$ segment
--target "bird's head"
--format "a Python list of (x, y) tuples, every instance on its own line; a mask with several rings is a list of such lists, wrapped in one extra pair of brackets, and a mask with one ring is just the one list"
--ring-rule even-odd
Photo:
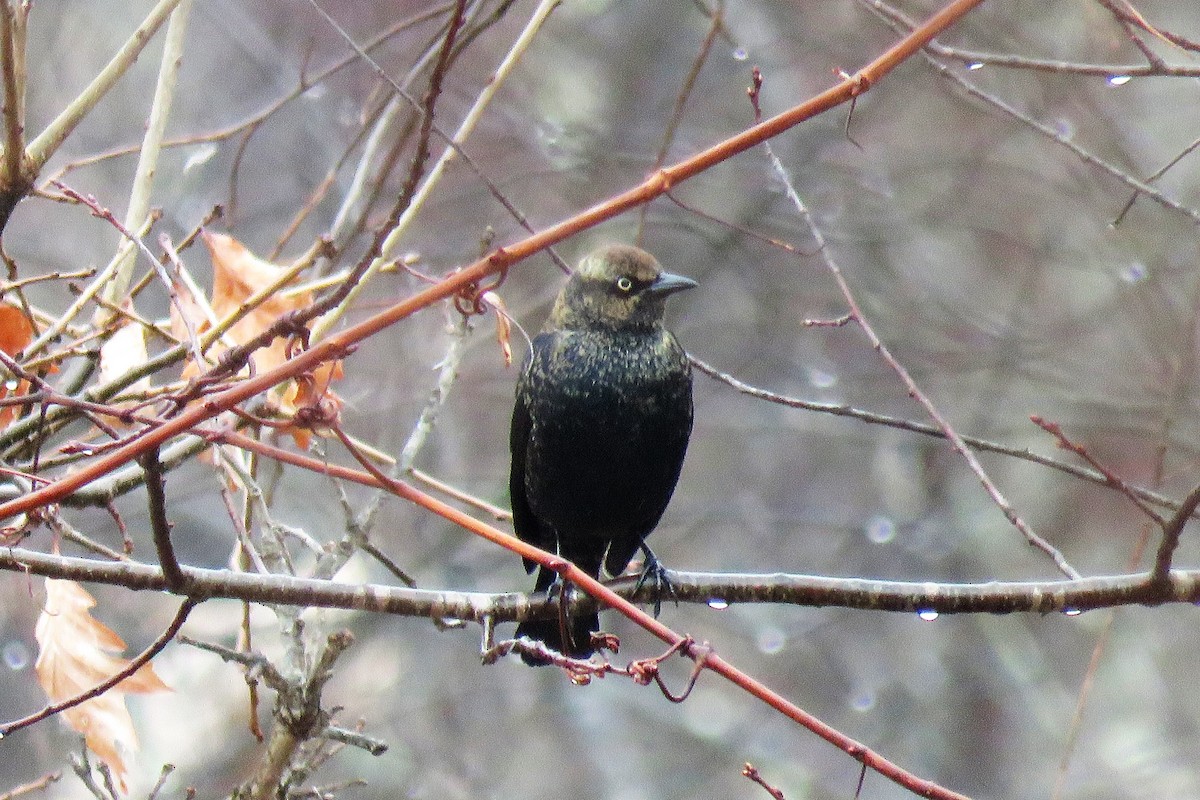
[(696, 282), (688, 278), (663, 271), (655, 258), (647, 252), (628, 245), (607, 245), (584, 257), (558, 297), (548, 324), (550, 328), (569, 329), (650, 330), (662, 324), (666, 298), (676, 292), (696, 286)]

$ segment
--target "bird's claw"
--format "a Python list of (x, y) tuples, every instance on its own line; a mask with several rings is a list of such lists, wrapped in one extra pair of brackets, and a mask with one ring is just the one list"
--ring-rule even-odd
[(643, 545), (646, 557), (643, 568), (634, 587), (635, 596), (648, 583), (653, 582), (653, 614), (656, 619), (661, 613), (662, 602), (665, 589), (677, 606), (679, 601), (677, 593), (669, 578), (667, 570), (652, 553)]

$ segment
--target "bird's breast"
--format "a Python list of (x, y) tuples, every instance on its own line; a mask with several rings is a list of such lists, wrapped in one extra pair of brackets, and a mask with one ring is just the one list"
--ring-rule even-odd
[(662, 330), (637, 336), (557, 333), (538, 337), (524, 380), (531, 428), (527, 451), (526, 481), (533, 511), (556, 526), (607, 538), (613, 530), (634, 527), (661, 514), (674, 487), (690, 432), (692, 419), (691, 374), (685, 355), (670, 333)]

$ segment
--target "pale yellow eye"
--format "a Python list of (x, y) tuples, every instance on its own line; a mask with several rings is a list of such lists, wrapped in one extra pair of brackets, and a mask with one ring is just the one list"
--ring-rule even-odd
[(622, 276), (616, 279), (616, 286), (622, 293), (629, 293), (633, 288), (633, 281), (628, 277)]

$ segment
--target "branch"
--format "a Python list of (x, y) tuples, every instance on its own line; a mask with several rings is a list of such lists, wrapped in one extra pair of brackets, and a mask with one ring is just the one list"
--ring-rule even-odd
[[(559, 4), (560, 0), (543, 0), (500, 64), (493, 73), (436, 162), (419, 188), (414, 187), (418, 174), (409, 177), (414, 181), (412, 199), (400, 216), (382, 244), (381, 251), (361, 279), (345, 297), (337, 308), (325, 315), (314, 327), (314, 337), (319, 339), (339, 321), (363, 287), (384, 266), (389, 254), (407, 231), (412, 221), (424, 205), (446, 170), (475, 128), (483, 113), (523, 55), (550, 14)], [(428, 130), (423, 128), (421, 141), (427, 142), (433, 124), (432, 113), (426, 112), (425, 120)]]
[(3, 168), (6, 181), (18, 184), (23, 182), (21, 154), (24, 150), (24, 117), (25, 103), (23, 78), (26, 68), (24, 61), (25, 45), (24, 38), (26, 27), (17, 22), (18, 15), (24, 17), (29, 11), (18, 3), (16, 9), (5, 0), (0, 5), (0, 70), (2, 70), (4, 98), (3, 117), (4, 123)]
[(105, 67), (93, 80), (26, 148), (26, 158), (31, 174), (36, 174), (64, 140), (134, 62), (158, 29), (181, 0), (160, 0), (155, 7)]
[(1152, 574), (1152, 581), (1166, 581), (1170, 573), (1172, 560), (1174, 552), (1177, 547), (1184, 528), (1192, 515), (1200, 504), (1200, 485), (1190, 492), (1175, 515), (1163, 526), (1163, 533)]
[(167, 518), (165, 492), (165, 478), (157, 447), (146, 453), (139, 461), (144, 469), (148, 501), (148, 515), (151, 523), (154, 544), (167, 586), (170, 591), (178, 593), (183, 588), (185, 579), (173, 548), (170, 537), (171, 524)]
[[(129, 230), (137, 230), (143, 226), (150, 212), (150, 198), (158, 168), (164, 133), (174, 97), (178, 74), (182, 62), (187, 21), (192, 0), (182, 0), (172, 14), (168, 23), (155, 92), (143, 139), (123, 227)], [(128, 288), (135, 263), (135, 243), (126, 238), (119, 244), (117, 258), (119, 262), (113, 280), (105, 285), (103, 299), (119, 305)], [(97, 308), (95, 321), (101, 325), (109, 315)]]
[[(963, 90), (1074, 153), (1083, 162), (1094, 166), (1166, 208), (1186, 216), (1194, 223), (1200, 223), (1200, 210), (1185, 206), (1146, 183), (1119, 169), (1093, 152), (1084, 148), (1070, 136), (1056, 130), (1051, 126), (1033, 118), (997, 96), (984, 91), (928, 54), (923, 52), (926, 62), (941, 75), (959, 85)], [(912, 29), (914, 22), (901, 12), (878, 0), (858, 0), (864, 5), (887, 20), (893, 28), (900, 31)]]
[[(1071, 617), (1085, 611), (1131, 605), (1151, 605), (1200, 602), (1200, 570), (1172, 570), (1164, 581), (1155, 581), (1152, 571), (1069, 580), (968, 583), (911, 582), (774, 573), (710, 573), (667, 570), (679, 601), (722, 607), (732, 603), (766, 603), (934, 615), (976, 613), (1063, 613)], [(559, 602), (518, 592), (492, 593), (449, 590), (424, 590), (376, 584), (351, 584), (281, 575), (264, 575), (181, 566), (185, 581), (180, 593), (197, 602), (209, 599), (232, 599), (256, 603), (331, 608), (425, 618), (451, 618), (481, 623), (489, 617), (498, 622), (516, 622), (558, 614)], [(135, 591), (170, 591), (161, 568), (137, 562), (114, 562), (46, 554), (21, 548), (0, 549), (0, 570), (123, 587)], [(606, 595), (648, 604), (655, 600), (652, 586), (634, 593), (635, 577), (618, 579), (603, 589)], [(584, 613), (598, 606), (595, 601), (582, 596), (571, 603), (571, 612)], [(527, 547), (545, 561), (549, 555)]]
[[(947, 434), (935, 425), (856, 408), (845, 404), (817, 402), (782, 394), (748, 384), (689, 354), (689, 360), (697, 370), (745, 395), (780, 405), (859, 420), (868, 424), (881, 425), (945, 440)], [(1023, 448), (1013, 447), (977, 437), (962, 435), (962, 441), (972, 448), (981, 452), (992, 452), (1031, 462), (1089, 482), (1116, 488), (1103, 472), (1061, 461)], [(1164, 495), (1142, 487), (1127, 485), (1129, 493), (1140, 500), (1175, 511), (1180, 508), (1180, 502)]]
[[(1048, 555), (1061, 572), (1069, 578), (1076, 579), (1081, 576), (1066, 560), (1061, 552), (1033, 530), (1017, 512), (985, 470), (977, 457), (945, 416), (919, 386), (908, 370), (895, 357), (863, 313), (850, 286), (826, 245), (826, 239), (794, 187), (787, 171), (767, 141), (764, 145), (773, 171), (784, 186), (786, 194), (818, 246), (820, 257), (837, 286), (849, 310), (848, 315), (835, 323), (838, 327), (850, 319), (856, 323), (880, 358), (894, 371), (907, 390), (908, 395), (920, 405), (943, 433), (955, 452), (961, 456), (993, 502), (1030, 545)], [(748, 90), (757, 118), (759, 111), (758, 99), (762, 81), (761, 72), (754, 68), (754, 85)]]

